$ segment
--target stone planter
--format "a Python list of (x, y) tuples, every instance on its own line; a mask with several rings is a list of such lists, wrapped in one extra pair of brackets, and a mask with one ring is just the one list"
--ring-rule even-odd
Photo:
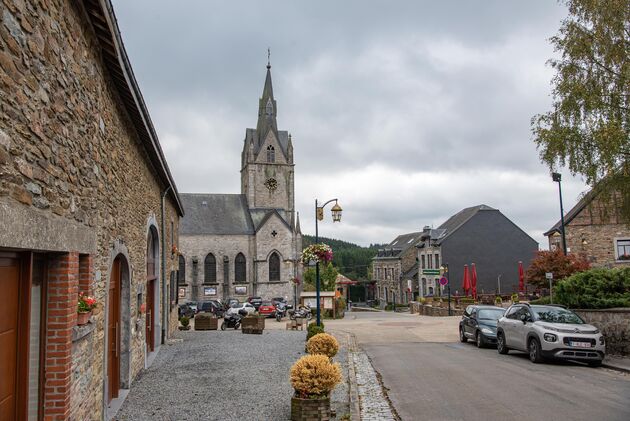
[(262, 334), (265, 327), (265, 317), (257, 316), (247, 316), (241, 319), (241, 329), (244, 334)]
[(178, 326), (178, 329), (181, 331), (186, 331), (190, 330), (191, 326), (189, 325), (184, 326), (182, 325), (183, 326)]
[(218, 319), (212, 315), (207, 313), (200, 313), (195, 316), (195, 330), (217, 330), (218, 326)]
[(77, 325), (80, 326), (84, 325), (88, 323), (92, 314), (91, 310), (90, 312), (78, 312), (77, 315)]
[(303, 399), (295, 397), (291, 397), (291, 421), (309, 421), (314, 420), (323, 421), (327, 421), (331, 420), (330, 398), (329, 397), (314, 399)]

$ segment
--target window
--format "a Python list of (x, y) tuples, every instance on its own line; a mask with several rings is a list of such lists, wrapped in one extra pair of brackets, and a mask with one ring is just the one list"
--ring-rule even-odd
[(426, 268), (425, 255), (423, 255), (425, 254), (421, 255), (421, 267), (422, 269)]
[(436, 269), (440, 267), (439, 258), (439, 254), (436, 253), (435, 256), (435, 267)]
[(280, 260), (279, 255), (275, 252), (273, 253), (272, 253), (269, 259), (269, 281), (272, 282), (276, 281), (280, 281)]
[(511, 307), (505, 315), (505, 317), (511, 319), (515, 319), (517, 318), (517, 314), (522, 307), (523, 306), (514, 306), (516, 307)]
[(428, 267), (429, 269), (433, 268), (433, 256), (434, 255), (431, 254), (427, 255), (428, 263)]
[(267, 162), (270, 163), (274, 163), (275, 161), (275, 148), (271, 145), (270, 144), (267, 148)]
[(215, 256), (210, 252), (205, 258), (204, 263), (204, 283), (217, 283), (216, 274), (216, 260)]
[(247, 283), (246, 276), (246, 261), (245, 257), (241, 252), (236, 256), (235, 263), (235, 283)]
[(184, 284), (186, 283), (185, 264), (185, 259), (183, 255), (179, 255), (178, 279), (178, 284)]
[(615, 248), (616, 260), (630, 261), (630, 239), (625, 238), (623, 239), (615, 239)]

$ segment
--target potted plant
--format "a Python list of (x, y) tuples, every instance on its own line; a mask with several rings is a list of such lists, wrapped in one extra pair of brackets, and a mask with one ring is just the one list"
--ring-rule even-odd
[(187, 316), (183, 316), (179, 319), (181, 326), (178, 326), (179, 331), (180, 330), (184, 330), (185, 331), (190, 330), (191, 326), (190, 325), (190, 320)]
[(496, 296), (494, 302), (496, 307), (497, 306), (502, 306), (502, 298), (500, 296)]
[(262, 334), (265, 327), (265, 317), (255, 313), (249, 314), (241, 319), (241, 329), (244, 334)]
[(217, 317), (210, 313), (201, 312), (195, 315), (194, 319), (195, 323), (195, 330), (218, 330), (218, 321)]
[(315, 419), (320, 420), (327, 420), (331, 418), (330, 403), (330, 392), (342, 381), (341, 369), (338, 363), (333, 364), (326, 355), (308, 355), (299, 359), (292, 367), (290, 373), (290, 380), (295, 393), (291, 400), (291, 421), (303, 421)]
[(339, 344), (335, 337), (329, 334), (325, 333), (318, 333), (310, 338), (307, 342), (306, 347), (308, 353), (312, 355), (324, 355), (332, 359), (338, 352), (339, 348)]
[(80, 292), (78, 296), (77, 319), (77, 325), (84, 325), (88, 323), (90, 318), (92, 314), (92, 310), (96, 307), (96, 300), (93, 296), (89, 296), (82, 292)]
[(323, 243), (319, 243), (317, 244), (313, 244), (307, 247), (303, 250), (301, 259), (303, 264), (308, 264), (312, 262), (326, 263), (332, 261), (333, 257), (333, 252), (330, 246)]

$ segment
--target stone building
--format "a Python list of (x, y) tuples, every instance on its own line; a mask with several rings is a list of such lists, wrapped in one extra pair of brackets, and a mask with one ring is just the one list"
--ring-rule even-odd
[[(140, 371), (148, 365), (177, 323), (175, 255), (170, 252), (177, 243), (179, 218), (183, 213), (177, 191), (128, 60), (109, 0), (39, 2), (5, 0), (1, 9), (0, 38), (0, 320), (0, 420), (90, 420), (108, 418)], [(79, 291), (95, 296), (98, 302), (89, 323), (77, 326), (77, 299)]]
[[(592, 189), (565, 215), (565, 234), (568, 253), (585, 254), (593, 266), (608, 267), (625, 266), (630, 265), (630, 229), (621, 219), (617, 210), (608, 204), (601, 201)], [(551, 229), (543, 234), (548, 238), (550, 250), (562, 250), (561, 222), (559, 220)]]
[(265, 298), (284, 297), (293, 302), (300, 292), (292, 279), (301, 278), (302, 268), (299, 258), (302, 246), (302, 240), (298, 216), (295, 210), (293, 146), (291, 136), (287, 131), (277, 130), (277, 106), (273, 91), (270, 67), (268, 63), (263, 93), (259, 101), (257, 127), (246, 129), (241, 159), (241, 194), (181, 194), (186, 215), (181, 219), (181, 250), (179, 274), (180, 298), (196, 301), (236, 298), (242, 301), (251, 296), (261, 296)]
[(417, 284), (416, 244), (420, 241), (421, 232), (414, 232), (401, 235), (397, 237), (383, 249), (379, 249), (376, 256), (372, 259), (372, 278), (376, 283), (376, 296), (382, 304), (395, 302), (398, 303), (406, 303), (413, 298), (412, 291), (412, 285)]
[(417, 285), (419, 296), (445, 294), (445, 288), (438, 283), (442, 275), (438, 270), (443, 266), (448, 266), (448, 277), (452, 294), (463, 294), (462, 283), (465, 264), (471, 268), (475, 262), (478, 278), (477, 290), (478, 294), (510, 293), (518, 291), (518, 261), (522, 262), (526, 270), (538, 249), (538, 243), (498, 210), (484, 204), (464, 209), (450, 217), (436, 229), (425, 227), (420, 237), (420, 241), (416, 247), (420, 272), (420, 283)]

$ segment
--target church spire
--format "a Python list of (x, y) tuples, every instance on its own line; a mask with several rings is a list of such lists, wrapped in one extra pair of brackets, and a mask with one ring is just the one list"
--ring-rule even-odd
[(257, 129), (259, 145), (263, 141), (269, 131), (272, 130), (277, 134), (277, 126), (276, 117), (277, 115), (276, 102), (273, 95), (272, 79), (271, 77), (270, 52), (268, 48), (268, 60), (266, 77), (262, 96), (259, 100), (259, 108)]

